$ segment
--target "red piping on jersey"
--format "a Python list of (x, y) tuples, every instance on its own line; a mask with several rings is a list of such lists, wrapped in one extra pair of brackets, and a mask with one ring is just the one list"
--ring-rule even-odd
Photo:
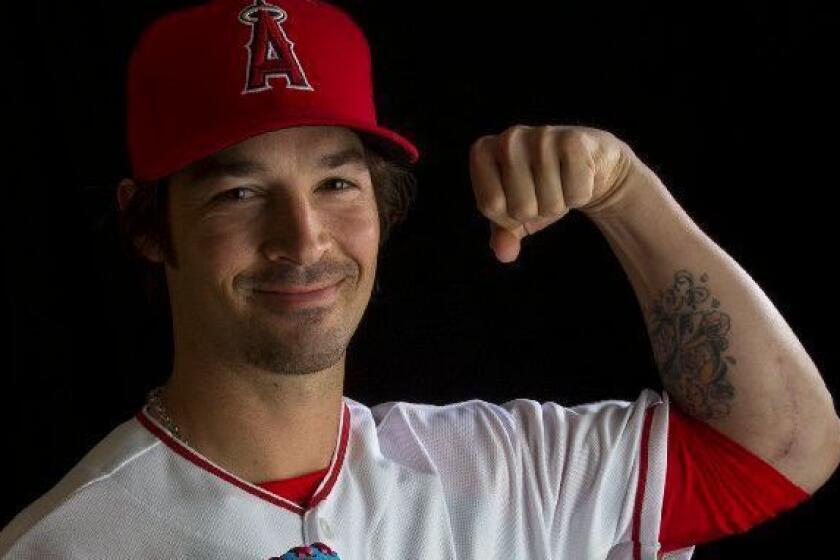
[(342, 464), (344, 460), (348, 439), (350, 423), (350, 418), (349, 407), (344, 403), (344, 421), (342, 426), (340, 442), (337, 456), (335, 460), (337, 467), (330, 470), (322, 483), (323, 487), (313, 495), (307, 504), (306, 508), (311, 509), (326, 497), (332, 489), (337, 479)]
[(273, 504), (301, 515), (316, 505), (328, 495), (335, 483), (344, 461), (350, 428), (350, 412), (346, 402), (342, 401), (342, 407), (343, 411), (338, 449), (327, 475), (322, 483), (322, 488), (313, 495), (305, 508), (293, 502), (278, 496), (260, 487), (243, 480), (215, 465), (182, 443), (160, 427), (153, 419), (148, 416), (143, 407), (137, 412), (136, 419), (146, 428), (171, 449), (197, 466), (250, 493)]
[(632, 531), (633, 549), (633, 556), (634, 560), (641, 560), (641, 550), (640, 535), (641, 517), (646, 487), (648, 467), (648, 450), (651, 426), (654, 409), (651, 407), (646, 410), (643, 430), (641, 438), (641, 454), (639, 468), (639, 475), (633, 517), (633, 527)]

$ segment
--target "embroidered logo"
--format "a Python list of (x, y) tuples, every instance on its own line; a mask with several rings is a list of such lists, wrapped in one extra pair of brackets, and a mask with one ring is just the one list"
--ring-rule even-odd
[(254, 4), (248, 6), (239, 13), (239, 22), (251, 26), (251, 39), (246, 47), (249, 53), (244, 94), (272, 89), (268, 79), (281, 77), (285, 78), (288, 88), (314, 91), (314, 89), (309, 83), (302, 67), (294, 51), (294, 43), (290, 40), (281, 24), (289, 18), (285, 10), (264, 0), (254, 0)]
[(338, 554), (325, 544), (320, 542), (315, 542), (308, 546), (304, 546), (294, 547), (280, 557), (273, 557), (268, 560), (292, 560), (305, 559), (328, 560), (340, 560)]

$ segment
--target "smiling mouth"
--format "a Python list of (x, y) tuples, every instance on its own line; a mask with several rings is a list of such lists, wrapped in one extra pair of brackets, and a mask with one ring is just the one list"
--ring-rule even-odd
[(343, 279), (326, 284), (316, 285), (285, 286), (283, 287), (260, 289), (254, 289), (254, 291), (266, 293), (291, 294), (299, 294), (316, 292), (334, 286), (344, 280)]
[(344, 278), (336, 283), (320, 288), (300, 288), (295, 291), (254, 290), (255, 295), (266, 303), (273, 305), (287, 306), (292, 305), (332, 303), (336, 296), (338, 288), (343, 284)]
[(280, 289), (262, 290), (256, 290), (254, 291), (265, 293), (271, 293), (284, 295), (285, 294), (303, 294), (319, 292), (336, 284), (330, 284), (325, 286), (305, 287), (292, 287)]

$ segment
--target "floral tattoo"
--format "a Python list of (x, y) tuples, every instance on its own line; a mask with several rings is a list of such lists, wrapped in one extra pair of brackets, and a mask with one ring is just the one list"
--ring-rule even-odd
[[(658, 299), (653, 302), (649, 312), (648, 327), (655, 359), (665, 388), (678, 404), (694, 417), (706, 420), (726, 417), (730, 412), (730, 402), (735, 396), (734, 388), (727, 378), (730, 365), (735, 365), (737, 361), (733, 357), (721, 355), (728, 346), (727, 334), (730, 328), (730, 316), (719, 310), (720, 302), (714, 298), (708, 303), (710, 292), (705, 286), (697, 285), (691, 273), (686, 270), (680, 270), (675, 274), (673, 286), (664, 292), (660, 291)], [(704, 283), (708, 280), (708, 275), (704, 273), (699, 280)]]

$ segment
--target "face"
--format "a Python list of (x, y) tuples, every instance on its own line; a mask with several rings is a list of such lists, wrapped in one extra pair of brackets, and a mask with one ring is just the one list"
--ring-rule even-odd
[[(346, 349), (367, 307), (374, 281), (380, 231), (375, 197), (360, 138), (346, 127), (308, 126), (273, 131), (244, 141), (188, 167), (173, 177), (170, 187), (170, 220), (178, 268), (166, 267), (175, 330), (176, 360), (180, 345), (213, 358), (278, 374), (298, 375), (322, 371), (343, 362)], [(318, 287), (338, 282), (332, 297), (304, 303), (292, 303), (266, 292)]]

